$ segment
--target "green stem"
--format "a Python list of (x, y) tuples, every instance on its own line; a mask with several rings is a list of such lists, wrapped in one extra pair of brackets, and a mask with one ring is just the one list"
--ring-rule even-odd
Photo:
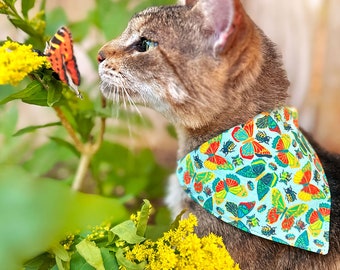
[[(72, 189), (78, 191), (82, 189), (84, 180), (86, 179), (86, 175), (90, 166), (92, 158), (97, 152), (102, 144), (106, 126), (106, 118), (102, 117), (100, 123), (100, 129), (98, 137), (95, 143), (89, 143), (85, 144), (82, 148), (80, 161), (77, 170), (76, 175), (74, 181), (72, 185)], [(95, 181), (97, 182), (98, 189), (101, 193), (102, 192), (102, 188), (99, 181)], [(105, 108), (106, 104), (105, 100), (106, 99), (102, 98), (102, 107)]]
[(75, 178), (72, 184), (72, 189), (76, 191), (80, 191), (82, 189), (83, 183), (86, 177), (87, 172), (91, 162), (92, 156), (93, 156), (92, 153), (82, 153), (81, 156), (77, 170)]

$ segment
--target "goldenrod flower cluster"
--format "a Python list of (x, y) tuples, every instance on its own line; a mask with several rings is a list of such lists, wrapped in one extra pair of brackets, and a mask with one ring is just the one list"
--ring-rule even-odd
[(143, 243), (135, 245), (130, 251), (127, 251), (125, 255), (128, 260), (138, 263), (145, 261), (147, 264), (145, 269), (184, 269), (228, 269), (235, 270), (239, 269), (239, 266), (235, 264), (225, 247), (222, 241), (222, 238), (212, 234), (202, 238), (199, 238), (194, 232), (194, 227), (197, 226), (197, 218), (193, 215), (190, 214), (188, 218), (180, 221), (178, 228), (167, 232), (163, 236), (155, 242), (148, 240)]
[(100, 225), (99, 225), (92, 227), (90, 235), (89, 233), (86, 238), (91, 241), (93, 241), (101, 239), (107, 237), (107, 234), (111, 227), (111, 223), (109, 222), (105, 222)]
[(40, 56), (32, 50), (32, 45), (22, 45), (18, 43), (10, 41), (6, 41), (0, 48), (0, 84), (9, 84), (16, 85), (22, 80), (30, 73), (37, 70), (44, 65), (48, 67), (49, 63), (45, 56)]
[(7, 9), (7, 5), (1, 1), (0, 2), (0, 10), (4, 10)]
[(75, 235), (73, 234), (69, 234), (71, 235), (67, 235), (65, 239), (62, 242), (61, 240), (61, 244), (67, 252), (68, 251), (70, 250), (72, 245), (73, 245), (75, 239)]

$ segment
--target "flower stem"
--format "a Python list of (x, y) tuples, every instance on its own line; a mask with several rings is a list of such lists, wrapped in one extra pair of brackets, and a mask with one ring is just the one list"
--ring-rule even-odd
[(89, 153), (81, 153), (81, 155), (77, 170), (75, 178), (72, 184), (72, 189), (76, 191), (80, 191), (82, 189), (83, 183), (86, 177), (87, 172), (90, 165), (93, 154), (92, 154), (90, 150)]
[(60, 107), (53, 107), (57, 114), (62, 124), (72, 139), (76, 148), (80, 153), (84, 152), (84, 145), (79, 139), (77, 136), (75, 131), (69, 122), (66, 118)]

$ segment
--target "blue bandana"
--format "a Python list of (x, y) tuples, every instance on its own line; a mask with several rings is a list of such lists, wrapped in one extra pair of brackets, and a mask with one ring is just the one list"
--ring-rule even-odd
[(181, 185), (191, 198), (216, 217), (244, 231), (273, 241), (318, 253), (328, 254), (331, 197), (327, 180), (323, 169), (317, 154), (298, 128), (297, 113), (294, 109), (286, 107), (269, 113), (265, 112), (258, 115), (246, 123), (232, 128), (202, 144), (199, 148), (191, 152), (178, 162), (177, 176)]

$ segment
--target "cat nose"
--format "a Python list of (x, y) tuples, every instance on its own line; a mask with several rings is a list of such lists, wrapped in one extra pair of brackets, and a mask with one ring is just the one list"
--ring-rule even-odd
[(105, 53), (103, 51), (99, 51), (98, 56), (97, 54), (97, 59), (98, 63), (99, 63), (103, 62), (106, 58)]

